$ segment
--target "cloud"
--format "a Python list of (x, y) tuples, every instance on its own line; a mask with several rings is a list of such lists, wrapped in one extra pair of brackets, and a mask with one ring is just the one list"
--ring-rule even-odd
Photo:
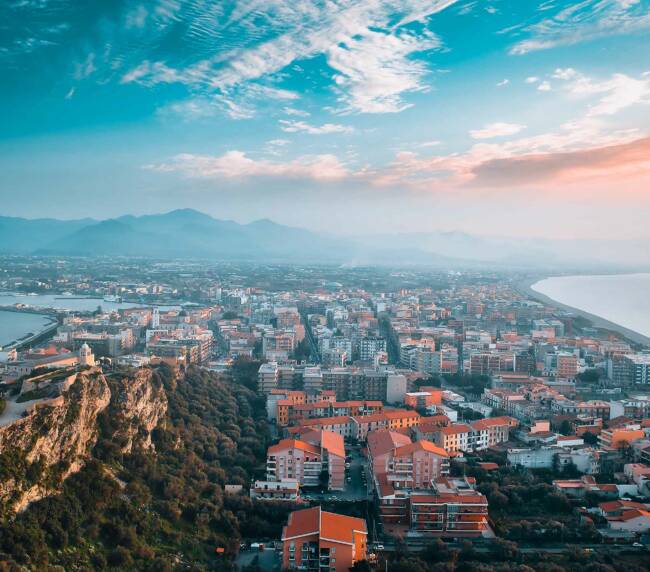
[(475, 139), (487, 139), (512, 135), (516, 134), (526, 128), (526, 125), (499, 122), (489, 124), (478, 130), (472, 130), (469, 132), (471, 137)]
[(537, 88), (539, 91), (548, 92), (552, 90), (550, 82), (546, 81), (542, 81), (538, 86)]
[(73, 76), (76, 80), (81, 80), (86, 78), (96, 71), (95, 61), (95, 57), (96, 57), (94, 53), (89, 53), (83, 62), (77, 62), (75, 65), (75, 70)]
[(510, 82), (510, 80), (508, 79), (503, 79), (503, 80), (497, 83), (497, 87), (502, 87), (507, 86)]
[(574, 78), (579, 74), (576, 70), (572, 68), (557, 68), (553, 74), (552, 77), (556, 79), (563, 80), (569, 80)]
[(525, 79), (525, 81), (527, 84), (531, 84), (539, 82), (540, 80), (538, 77), (534, 76), (530, 76)]
[(588, 115), (593, 117), (607, 115), (613, 115), (631, 106), (650, 103), (650, 77), (643, 74), (637, 79), (621, 73), (616, 73), (606, 80), (595, 80), (571, 68), (556, 70), (554, 76), (565, 81), (565, 90), (573, 96), (582, 97), (588, 97), (599, 96), (598, 101), (591, 105), (588, 111)]
[(289, 116), (308, 117), (310, 116), (310, 113), (304, 110), (294, 108), (290, 107), (283, 107), (282, 112)]
[(327, 123), (319, 126), (311, 125), (303, 121), (298, 121), (280, 120), (279, 122), (283, 131), (290, 133), (304, 133), (312, 135), (318, 135), (338, 133), (351, 133), (355, 130), (352, 127), (340, 124)]
[(645, 137), (628, 143), (563, 153), (537, 154), (487, 161), (475, 167), (472, 172), (475, 177), (473, 184), (478, 186), (519, 185), (531, 185), (552, 180), (567, 183), (597, 178), (602, 185), (603, 180), (615, 181), (628, 176), (641, 177), (650, 175), (650, 137)]
[[(402, 100), (403, 94), (427, 89), (422, 79), (429, 72), (427, 64), (412, 57), (420, 52), (440, 48), (440, 40), (423, 26), (412, 27), (413, 23), (421, 23), (453, 4), (457, 0), (387, 0), (314, 3), (308, 0), (300, 0), (290, 3), (277, 0), (254, 4), (241, 3), (228, 12), (216, 7), (215, 14), (204, 15), (202, 22), (191, 19), (189, 23), (198, 27), (197, 34), (211, 34), (220, 40), (211, 42), (215, 47), (212, 54), (189, 65), (173, 65), (160, 61), (144, 61), (122, 75), (122, 83), (136, 82), (149, 86), (159, 83), (183, 83), (191, 88), (219, 92), (229, 91), (251, 82), (271, 77), (299, 61), (324, 56), (337, 94), (340, 112), (384, 113), (401, 111), (411, 104)], [(241, 31), (236, 43), (230, 45), (221, 41), (221, 33), (224, 28)]]
[[(510, 50), (510, 54), (521, 55), (535, 51), (570, 45), (612, 35), (622, 35), (636, 31), (650, 29), (650, 11), (645, 1), (635, 0), (582, 0), (563, 7), (561, 3), (543, 5), (542, 19), (533, 24), (515, 27), (511, 30), (529, 37), (516, 43)], [(555, 12), (548, 17), (550, 11)]]
[[(500, 142), (478, 142), (465, 152), (446, 155), (421, 156), (416, 153), (403, 151), (396, 154), (394, 161), (387, 167), (373, 173), (372, 180), (376, 185), (407, 187), (424, 191), (449, 191), (461, 188), (476, 188), (496, 184), (497, 178), (495, 174), (499, 166), (524, 164), (527, 158), (548, 157), (549, 164), (553, 162), (552, 157), (583, 153), (600, 148), (625, 145), (644, 137), (638, 129), (613, 130), (599, 119), (588, 117), (581, 120), (563, 124), (559, 130)], [(504, 176), (498, 184), (506, 186), (515, 180), (515, 176)], [(516, 180), (520, 186), (526, 184), (523, 177)], [(578, 180), (583, 173), (576, 172), (573, 180)]]
[(126, 14), (125, 21), (125, 25), (127, 29), (132, 28), (144, 28), (145, 24), (146, 24), (149, 13), (145, 6), (140, 4)]
[(181, 154), (174, 157), (170, 162), (144, 166), (145, 169), (160, 172), (179, 172), (191, 178), (243, 179), (260, 178), (275, 178), (309, 180), (324, 182), (341, 180), (349, 176), (349, 172), (336, 156), (329, 154), (305, 155), (286, 162), (272, 161), (265, 159), (256, 160), (249, 157), (242, 151), (232, 150), (220, 156), (214, 156), (187, 154)]

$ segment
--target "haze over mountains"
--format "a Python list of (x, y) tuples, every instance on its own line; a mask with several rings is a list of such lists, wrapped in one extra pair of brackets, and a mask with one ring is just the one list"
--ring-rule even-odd
[(129, 215), (101, 221), (90, 219), (67, 220), (0, 217), (0, 254), (131, 256), (163, 258), (214, 258), (226, 260), (316, 262), (350, 264), (423, 264), (441, 267), (468, 266), (487, 266), (528, 268), (551, 267), (597, 268), (600, 264), (622, 268), (650, 268), (650, 242), (636, 241), (521, 239), (505, 237), (484, 237), (458, 232), (407, 233), (352, 237), (338, 237), (319, 234), (303, 229), (281, 225), (266, 219), (244, 224), (217, 219), (193, 209), (182, 209), (163, 214), (136, 216)]

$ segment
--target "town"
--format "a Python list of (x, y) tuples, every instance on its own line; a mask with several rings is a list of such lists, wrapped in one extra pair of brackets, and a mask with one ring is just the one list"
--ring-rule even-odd
[[(103, 260), (98, 272), (75, 260), (34, 260), (11, 258), (0, 280), (3, 310), (16, 316), (38, 312), (57, 324), (0, 350), (1, 428), (55, 397), (67, 378), (58, 374), (96, 366), (106, 372), (164, 364), (178, 371), (200, 368), (224, 376), (235, 367), (252, 366), (256, 393), (265, 403), (270, 436), (265, 461), (248, 485), (227, 485), (229, 494), (249, 496), (254, 503), (281, 506), (289, 510), (281, 537), (243, 539), (237, 562), (269, 568), (345, 571), (361, 562), (376, 566), (404, 547), (418, 552), (435, 542), (486, 550), (517, 542), (522, 550), (644, 550), (650, 545), (650, 354), (645, 346), (616, 332), (596, 328), (584, 317), (536, 299), (523, 275), (368, 268), (253, 266), (229, 264), (197, 267), (190, 263), (152, 263), (148, 269), (125, 261)], [(91, 309), (73, 309), (79, 300)]]

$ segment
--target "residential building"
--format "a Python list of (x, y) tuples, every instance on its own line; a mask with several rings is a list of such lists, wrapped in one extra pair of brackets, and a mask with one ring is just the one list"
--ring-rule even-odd
[(320, 572), (347, 572), (355, 563), (366, 559), (367, 549), (367, 528), (365, 520), (324, 511), (319, 506), (290, 513), (287, 524), (283, 529), (282, 536), (283, 549), (282, 554), (282, 568), (290, 570), (314, 570)]

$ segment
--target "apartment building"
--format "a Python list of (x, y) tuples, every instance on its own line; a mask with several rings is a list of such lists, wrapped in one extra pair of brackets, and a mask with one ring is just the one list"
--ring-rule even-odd
[(574, 378), (578, 372), (578, 359), (576, 355), (568, 353), (559, 353), (557, 356), (557, 363), (556, 367), (557, 377), (562, 378)]
[(292, 570), (313, 570), (321, 572), (347, 572), (355, 563), (366, 559), (367, 551), (367, 528), (365, 520), (323, 511), (319, 506), (290, 513), (287, 524), (283, 529), (282, 536), (283, 549), (282, 558), (283, 569)]
[(437, 494), (429, 494), (413, 493), (410, 498), (410, 530), (419, 534), (436, 537), (473, 538), (481, 536), (488, 528), (488, 502), (485, 496), (469, 487), (446, 486), (439, 488)]
[(466, 424), (453, 424), (442, 428), (434, 435), (435, 444), (449, 453), (456, 453), (470, 450), (472, 427)]
[(330, 431), (314, 430), (304, 432), (299, 439), (284, 439), (267, 449), (267, 481), (276, 482), (281, 482), (286, 479), (295, 479), (301, 486), (310, 487), (323, 486), (322, 473), (327, 472), (327, 489), (332, 490), (343, 490), (345, 482), (345, 450), (343, 437)]
[(406, 393), (404, 399), (404, 405), (416, 409), (426, 409), (430, 407), (442, 404), (442, 397), (443, 391), (440, 389), (428, 387), (422, 387), (419, 391)]

